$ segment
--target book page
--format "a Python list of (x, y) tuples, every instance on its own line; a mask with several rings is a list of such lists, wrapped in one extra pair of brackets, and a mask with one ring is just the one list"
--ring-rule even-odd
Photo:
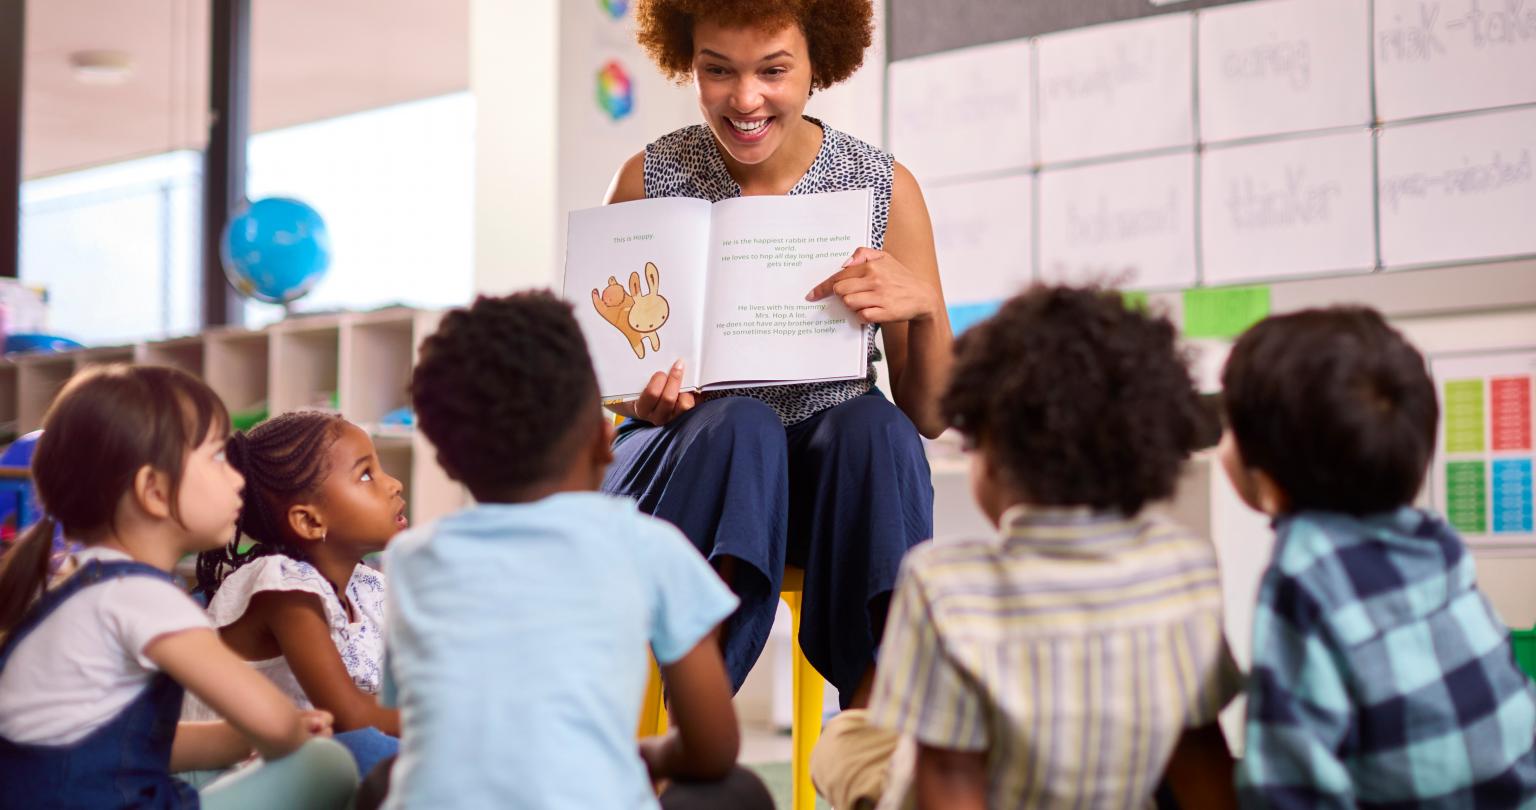
[(635, 201), (576, 211), (569, 214), (566, 269), (562, 296), (570, 302), (587, 343), (604, 401), (635, 398), (656, 371), (667, 371), (679, 357), (685, 359), (684, 389), (696, 389), (699, 384), (699, 332), (702, 322), (710, 222), (710, 203), (689, 197)]
[(703, 347), (703, 381), (708, 385), (841, 379), (863, 376), (866, 362), (863, 327), (835, 295), (813, 303), (804, 298), (819, 282), (836, 273), (857, 248), (869, 244), (873, 194), (868, 189), (827, 194), (733, 198), (715, 204)]

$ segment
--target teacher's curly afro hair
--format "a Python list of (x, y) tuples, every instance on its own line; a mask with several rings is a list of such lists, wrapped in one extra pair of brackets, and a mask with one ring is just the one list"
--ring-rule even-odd
[(502, 297), (481, 296), (468, 308), (448, 312), (435, 332), (423, 342), (410, 387), (420, 429), (433, 444), (444, 467), (482, 501), (489, 495), (518, 490), (561, 474), (572, 455), (572, 441), (582, 438), (578, 428), (585, 419), (594, 424), (600, 419), (596, 379), (586, 344), (569, 304), (546, 291), (526, 291)]
[(799, 26), (807, 39), (812, 66), (812, 89), (825, 89), (850, 77), (862, 64), (865, 52), (873, 40), (873, 9), (871, 0), (637, 0), (634, 7), (638, 41), (666, 77), (681, 84), (690, 78), (694, 54), (693, 31), (696, 23), (706, 21), (729, 27), (745, 27), (774, 31), (791, 24)]
[(1146, 503), (1171, 496), (1184, 461), (1216, 427), (1215, 417), (1202, 403), (1176, 341), (1175, 327), (1167, 320), (1128, 307), (1119, 292), (1111, 289), (1037, 286), (1007, 301), (997, 314), (958, 337), (951, 380), (940, 402), (945, 419), (989, 455), (1007, 482), (1019, 488), (1030, 503), (1042, 506), (1085, 506), (1135, 515)]

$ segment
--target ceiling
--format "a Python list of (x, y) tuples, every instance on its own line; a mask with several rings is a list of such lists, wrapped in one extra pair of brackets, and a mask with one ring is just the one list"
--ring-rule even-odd
[[(26, 0), (26, 53), (23, 100), (23, 176), (31, 178), (183, 148), (201, 148), (206, 142), (210, 3), (218, 0)], [(468, 89), (469, 66), (469, 0), (252, 0), (251, 132), (260, 132)], [(125, 51), (133, 65), (126, 82), (108, 85), (83, 83), (70, 63), (72, 53), (93, 50)]]

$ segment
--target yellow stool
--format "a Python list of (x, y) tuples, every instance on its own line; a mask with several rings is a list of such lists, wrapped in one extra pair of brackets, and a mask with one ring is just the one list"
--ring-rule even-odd
[[(781, 597), (789, 607), (792, 620), (792, 697), (793, 707), (792, 730), (792, 810), (814, 810), (816, 797), (810, 776), (809, 759), (821, 732), (824, 682), (821, 676), (806, 660), (798, 642), (803, 590), (803, 572), (800, 568), (785, 567)], [(665, 732), (668, 724), (660, 674), (654, 662), (642, 709), (638, 730), (639, 736), (655, 736)]]

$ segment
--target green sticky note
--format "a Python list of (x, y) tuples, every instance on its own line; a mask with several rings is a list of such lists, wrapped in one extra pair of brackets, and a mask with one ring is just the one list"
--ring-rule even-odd
[(1271, 288), (1265, 285), (1189, 289), (1183, 292), (1184, 335), (1192, 338), (1234, 338), (1271, 313)]
[(1149, 293), (1142, 291), (1121, 291), (1121, 293), (1124, 305), (1127, 309), (1138, 312), (1147, 312), (1150, 304)]
[(1484, 426), (1484, 388), (1482, 379), (1447, 380), (1444, 385), (1444, 401), (1445, 419), (1444, 435), (1446, 453), (1481, 453), (1485, 447)]
[(1480, 534), (1486, 532), (1487, 492), (1485, 464), (1481, 461), (1454, 461), (1446, 463), (1446, 518), (1457, 531)]

